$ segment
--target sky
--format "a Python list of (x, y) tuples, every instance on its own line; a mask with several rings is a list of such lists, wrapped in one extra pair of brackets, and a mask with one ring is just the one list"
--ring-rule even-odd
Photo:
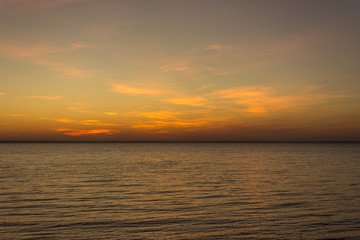
[(276, 0), (45, 0), (0, 0), (0, 141), (360, 141), (360, 0), (306, 0), (298, 1)]

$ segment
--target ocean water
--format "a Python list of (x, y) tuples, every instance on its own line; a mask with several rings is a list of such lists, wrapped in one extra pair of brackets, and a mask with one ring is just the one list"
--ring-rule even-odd
[(360, 144), (310, 143), (1, 143), (0, 148), (0, 239), (200, 239), (360, 239)]

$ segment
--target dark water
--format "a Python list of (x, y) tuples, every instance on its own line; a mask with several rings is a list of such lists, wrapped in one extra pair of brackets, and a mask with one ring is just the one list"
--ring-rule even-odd
[(360, 239), (360, 144), (296, 144), (254, 143), (76, 143), (25, 143), (19, 144), (2, 143), (0, 149), (0, 239), (277, 239)]

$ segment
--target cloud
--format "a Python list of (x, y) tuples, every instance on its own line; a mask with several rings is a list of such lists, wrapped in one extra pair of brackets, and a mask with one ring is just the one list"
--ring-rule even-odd
[(244, 112), (255, 113), (261, 113), (272, 112), (282, 110), (298, 110), (307, 107), (324, 103), (330, 99), (346, 97), (345, 95), (317, 93), (313, 91), (320, 87), (308, 86), (303, 90), (298, 92), (291, 95), (279, 95), (273, 87), (257, 86), (252, 87), (237, 87), (229, 89), (221, 90), (214, 93), (214, 95), (221, 99), (231, 99), (235, 103), (242, 106)]
[(162, 63), (158, 68), (161, 72), (169, 72), (173, 71), (178, 72), (187, 72), (194, 73), (194, 68), (198, 67), (198, 62), (202, 60), (203, 56), (203, 48), (199, 48), (197, 47), (195, 48), (189, 49), (189, 50), (179, 55), (169, 58), (165, 59)]
[(272, 56), (277, 54), (289, 52), (297, 49), (305, 45), (309, 39), (306, 39), (306, 37), (297, 35), (292, 35), (294, 36), (289, 36), (272, 40), (267, 40), (265, 39), (260, 41), (250, 42), (246, 44), (233, 44), (235, 45), (227, 44), (215, 44), (209, 45), (204, 48), (207, 50), (216, 50), (221, 51), (220, 56), (232, 56), (247, 57)]
[(52, 101), (57, 100), (63, 98), (63, 96), (59, 95), (47, 96), (43, 96), (37, 95), (39, 96), (20, 96), (16, 97), (19, 99), (24, 98), (36, 99), (45, 100), (50, 100)]
[(47, 100), (57, 100), (62, 98), (64, 97), (59, 95), (55, 95), (53, 96), (29, 96), (28, 98), (38, 99)]
[(121, 93), (132, 95), (158, 95), (162, 93), (162, 91), (154, 89), (148, 88), (139, 88), (121, 84), (113, 83), (112, 85), (111, 83), (111, 87), (110, 91), (112, 92)]
[(144, 117), (152, 119), (171, 119), (175, 118), (176, 115), (180, 114), (179, 112), (167, 111), (161, 111), (143, 112), (139, 112), (135, 111), (137, 112), (130, 112), (126, 114), (129, 115), (133, 115), (139, 117)]
[(57, 67), (53, 68), (53, 70), (60, 72), (65, 75), (71, 77), (79, 77), (90, 78), (98, 75), (96, 71), (80, 69), (75, 67), (71, 67), (66, 65), (60, 65)]
[(54, 130), (58, 132), (62, 132), (66, 135), (75, 136), (85, 135), (96, 134), (105, 134), (109, 135), (120, 132), (118, 131), (120, 130), (106, 129), (92, 129), (88, 130), (70, 129), (65, 129), (59, 128)]
[(180, 105), (198, 106), (204, 106), (206, 104), (206, 100), (202, 97), (200, 96), (196, 96), (198, 97), (192, 97), (178, 98), (168, 99), (167, 101), (173, 104)]
[(173, 60), (169, 60), (169, 63), (163, 65), (159, 68), (161, 72), (177, 71), (180, 72), (192, 70), (190, 68), (190, 63), (191, 65), (192, 61), (191, 59), (175, 59)]
[(67, 109), (72, 111), (79, 112), (85, 114), (98, 114), (98, 112), (88, 110), (84, 109), (83, 105), (85, 104), (82, 102), (73, 102), (69, 104), (72, 106), (68, 107), (67, 108)]
[(204, 121), (198, 121), (185, 120), (181, 121), (149, 121), (151, 122), (140, 123), (132, 125), (132, 128), (149, 129), (157, 129), (167, 127), (198, 127), (208, 125), (208, 122)]
[(264, 40), (253, 42), (247, 44), (231, 45), (219, 44), (208, 46), (208, 50), (217, 50), (216, 54), (209, 60), (217, 64), (212, 64), (211, 67), (206, 68), (215, 75), (229, 75), (238, 73), (246, 70), (275, 64), (287, 59), (286, 55), (301, 48), (306, 46), (309, 42), (309, 40), (303, 36), (288, 36), (288, 37), (271, 40)]
[(218, 44), (212, 44), (214, 45), (210, 45), (206, 47), (206, 49), (211, 50), (220, 50), (224, 48), (224, 45)]
[(214, 93), (220, 97), (218, 98), (233, 98), (237, 99), (256, 98), (260, 98), (270, 94), (273, 90), (271, 87), (256, 86), (254, 87), (238, 87), (217, 91)]
[(64, 52), (73, 51), (80, 49), (93, 47), (91, 46), (93, 45), (85, 43), (70, 43), (69, 46), (64, 47), (60, 46), (56, 46), (49, 43), (43, 43), (32, 45), (23, 46), (21, 45), (17, 45), (13, 43), (10, 44), (5, 42), (1, 42), (0, 48), (2, 53), (2, 55), (6, 55), (14, 59), (22, 59), (31, 58), (40, 60), (45, 56), (51, 54)]
[(101, 126), (120, 126), (120, 124), (110, 123), (104, 123), (98, 120), (74, 120), (67, 118), (60, 118), (56, 119), (51, 119), (56, 121), (69, 124), (77, 124), (84, 125)]
[(150, 130), (153, 129), (160, 130), (158, 129), (179, 128), (186, 128), (187, 131), (201, 127), (213, 128), (215, 126), (222, 126), (226, 122), (233, 118), (229, 116), (217, 116), (207, 109), (203, 110), (190, 110), (188, 109), (184, 111), (169, 110), (148, 112), (130, 112), (126, 114), (129, 116), (135, 116), (139, 121), (135, 124), (131, 124), (132, 128), (137, 128)]
[(286, 54), (306, 46), (310, 40), (303, 36), (288, 36), (283, 38), (273, 39), (263, 39), (246, 43), (238, 44), (232, 44), (216, 43), (199, 47), (193, 48), (177, 56), (171, 58), (165, 59), (158, 69), (162, 72), (167, 72), (171, 71), (178, 72), (186, 72), (194, 74), (198, 74), (206, 72), (216, 75), (229, 75), (238, 73), (245, 70), (273, 64), (287, 59)]
[(96, 112), (85, 110), (79, 107), (68, 107), (67, 109), (78, 112), (86, 114), (89, 113), (96, 113)]
[(11, 44), (4, 42), (0, 42), (0, 55), (6, 56), (12, 59), (19, 60), (28, 61), (34, 64), (48, 67), (50, 70), (59, 72), (66, 76), (75, 77), (93, 77), (97, 73), (93, 70), (86, 70), (80, 69), (75, 66), (59, 61), (53, 59), (55, 54), (66, 52), (75, 51), (80, 49), (93, 47), (93, 45), (85, 43), (71, 43), (67, 46), (64, 47), (60, 46), (56, 46), (48, 43), (44, 43), (33, 45), (24, 46), (11, 43)]
[(250, 107), (246, 109), (247, 112), (254, 113), (265, 113), (267, 112), (265, 108), (263, 107)]
[(71, 47), (66, 50), (75, 50), (79, 49), (90, 48), (94, 46), (92, 44), (84, 43), (71, 43), (70, 45)]
[(5, 94), (2, 92), (0, 92), (0, 96), (3, 95)]
[(104, 112), (104, 114), (109, 115), (113, 115), (113, 116), (118, 114), (119, 113), (111, 112)]
[(25, 114), (5, 114), (5, 116), (14, 117), (18, 117), (25, 116)]

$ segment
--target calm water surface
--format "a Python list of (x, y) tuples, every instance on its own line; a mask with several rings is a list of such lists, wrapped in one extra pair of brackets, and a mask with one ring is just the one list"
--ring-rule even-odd
[(1, 143), (0, 148), (0, 239), (277, 239), (360, 239), (360, 144), (218, 143), (17, 143)]

